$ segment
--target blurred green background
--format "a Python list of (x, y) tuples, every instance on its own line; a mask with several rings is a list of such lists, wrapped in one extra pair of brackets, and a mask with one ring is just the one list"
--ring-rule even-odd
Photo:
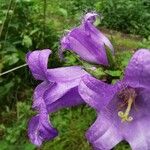
[[(118, 65), (117, 70), (113, 71), (106, 71), (105, 73), (110, 75), (115, 79), (120, 77), (122, 73), (120, 73), (124, 68), (130, 59), (132, 52), (140, 48), (150, 48), (150, 0), (0, 0), (0, 71), (1, 73), (21, 65), (25, 64), (25, 54), (30, 50), (49, 48), (54, 52), (50, 60), (50, 67), (68, 66), (78, 64), (78, 60), (72, 55), (66, 53), (66, 62), (60, 62), (58, 57), (59, 41), (62, 35), (64, 35), (67, 30), (80, 24), (80, 20), (85, 13), (91, 11), (95, 11), (99, 13), (101, 17), (98, 28), (108, 36), (112, 42), (115, 48)], [(41, 148), (37, 148), (29, 142), (27, 135), (27, 123), (29, 119), (34, 113), (31, 108), (33, 89), (37, 86), (38, 82), (33, 79), (27, 67), (22, 67), (22, 68), (4, 75), (0, 77), (0, 150), (32, 150), (36, 149), (41, 150), (91, 150), (91, 146), (87, 141), (84, 135), (86, 131), (94, 121), (96, 117), (95, 111), (87, 106), (82, 106), (68, 109), (64, 109), (52, 114), (52, 121), (55, 127), (57, 127), (60, 132), (59, 136), (52, 141), (44, 143)], [(125, 141), (115, 147), (114, 150), (130, 150), (129, 146)]]

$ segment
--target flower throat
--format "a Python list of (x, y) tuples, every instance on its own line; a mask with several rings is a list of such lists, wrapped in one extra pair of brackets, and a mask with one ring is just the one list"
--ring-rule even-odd
[(136, 90), (132, 88), (128, 88), (128, 87), (122, 90), (118, 93), (118, 98), (124, 101), (123, 102), (121, 105), (118, 106), (121, 108), (127, 107), (126, 108), (124, 112), (123, 111), (119, 111), (118, 114), (119, 118), (120, 116), (121, 122), (130, 122), (134, 119), (132, 118), (134, 117), (130, 116), (130, 112), (132, 108), (132, 106), (135, 102), (135, 99), (137, 95), (135, 91)]

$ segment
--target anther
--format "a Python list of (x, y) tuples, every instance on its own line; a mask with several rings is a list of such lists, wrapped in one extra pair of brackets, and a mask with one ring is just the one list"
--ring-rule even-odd
[(128, 113), (130, 113), (133, 101), (134, 101), (132, 97), (130, 97), (127, 104), (127, 108), (126, 108), (125, 112), (120, 111), (119, 110), (118, 115), (121, 119), (121, 122), (131, 122), (133, 119), (133, 117), (128, 115), (130, 114)]

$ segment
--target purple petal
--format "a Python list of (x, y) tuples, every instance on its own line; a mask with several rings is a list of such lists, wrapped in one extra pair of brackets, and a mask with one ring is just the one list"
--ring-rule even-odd
[(48, 105), (56, 101), (62, 97), (68, 92), (72, 89), (78, 86), (82, 76), (86, 75), (87, 73), (80, 67), (74, 66), (72, 67), (66, 67), (51, 69), (48, 70), (47, 77), (49, 81), (53, 81), (53, 85), (49, 87), (46, 91), (44, 95), (44, 99), (47, 106)]
[(102, 64), (107, 65), (108, 63), (105, 50), (104, 45), (98, 44), (90, 38), (90, 36), (81, 28), (75, 28), (66, 36), (68, 37), (63, 38), (61, 42), (62, 46), (64, 49), (68, 49), (72, 50), (78, 54), (81, 58), (87, 61), (98, 64)]
[(139, 87), (148, 88), (149, 90), (150, 84), (150, 51), (145, 49), (141, 49), (139, 50), (134, 54), (129, 63), (129, 64), (126, 69), (125, 74), (124, 81), (128, 83), (130, 86), (135, 87)]
[(29, 67), (34, 77), (38, 80), (45, 80), (46, 78), (46, 74), (45, 76), (47, 68), (48, 58), (51, 53), (52, 52), (48, 49), (44, 49), (46, 50), (39, 50), (31, 52), (28, 53), (26, 57), (26, 60)]
[(52, 139), (58, 135), (57, 130), (52, 127), (49, 121), (48, 116), (47, 114), (41, 114), (39, 115), (38, 115), (32, 118), (29, 123), (28, 134), (32, 143), (38, 146), (40, 146), (41, 145), (43, 141), (47, 140), (51, 140)]
[(29, 123), (29, 128), (28, 132), (31, 142), (39, 146), (41, 145), (43, 141), (52, 139), (53, 138), (58, 135), (57, 134), (56, 129), (52, 128), (52, 127), (48, 120), (48, 113), (54, 112), (60, 109), (65, 107), (69, 107), (77, 105), (84, 103), (84, 102), (80, 96), (78, 91), (78, 87), (81, 77), (87, 74), (81, 67), (74, 66), (74, 67), (65, 67), (53, 69), (49, 69), (48, 71), (47, 67), (48, 57), (50, 53), (50, 50), (44, 50), (40, 51), (35, 51), (27, 54), (27, 62), (32, 72), (33, 75), (36, 79), (45, 80), (35, 88), (33, 99), (34, 99), (33, 103), (33, 107), (37, 110), (39, 114), (37, 116), (33, 117)]
[(82, 21), (82, 25), (83, 24), (87, 22), (89, 22), (93, 24), (96, 20), (97, 19), (95, 18), (100, 16), (96, 13), (94, 12), (90, 12), (88, 13), (84, 16), (84, 17)]
[[(63, 108), (74, 106), (84, 103), (78, 92), (77, 83), (70, 83), (69, 81), (68, 85), (74, 84), (75, 87), (71, 89), (66, 89), (69, 91), (67, 91), (60, 89), (66, 86), (66, 82), (62, 83), (61, 84), (61, 88), (58, 88), (60, 83), (52, 83), (54, 84), (45, 81), (38, 85), (34, 92), (34, 100), (33, 107), (37, 109), (39, 112), (39, 114), (37, 116), (33, 117), (29, 123), (29, 127), (28, 132), (31, 142), (36, 145), (39, 146), (41, 145), (43, 141), (53, 139), (58, 134), (54, 128), (49, 124), (48, 119), (48, 113), (51, 113)], [(44, 95), (48, 90), (49, 94), (52, 96), (54, 95), (55, 97), (50, 97), (53, 99), (50, 99), (53, 102), (47, 104), (48, 99), (44, 99)], [(49, 89), (54, 89), (52, 88), (56, 85), (55, 91)], [(62, 92), (60, 95), (59, 90), (62, 90)], [(57, 91), (58, 89), (58, 93), (54, 93)], [(46, 100), (46, 104), (45, 102)]]
[(63, 82), (55, 83), (56, 84), (48, 88), (44, 94), (44, 102), (45, 100), (46, 105), (48, 105), (58, 100), (62, 97), (68, 92), (72, 89), (78, 86), (79, 84), (80, 79), (78, 79), (71, 81), (67, 82)]
[(136, 109), (134, 108), (132, 113), (133, 117), (134, 120), (129, 124), (125, 126), (124, 125), (123, 131), (125, 140), (129, 143), (133, 150), (149, 150), (150, 148), (150, 134), (149, 130), (150, 124), (150, 118), (149, 114), (150, 110), (150, 91), (148, 90), (143, 89), (139, 89), (139, 93), (137, 98), (136, 99), (135, 105)]
[(84, 75), (88, 73), (84, 71), (81, 67), (77, 66), (73, 66), (71, 67), (62, 67), (58, 68), (48, 69), (47, 74), (47, 78), (49, 81), (58, 82), (62, 82), (67, 81), (74, 80), (78, 78), (80, 78)]
[(87, 61), (98, 64), (108, 65), (108, 60), (106, 54), (105, 45), (108, 46), (113, 52), (113, 48), (107, 37), (104, 36), (100, 31), (96, 29), (94, 25), (92, 24), (95, 19), (96, 14), (94, 14), (88, 13), (85, 17), (83, 22), (82, 23), (80, 27), (75, 28), (69, 32), (66, 36), (62, 38), (61, 43), (61, 53), (63, 53), (64, 49), (68, 49), (73, 51), (79, 55), (80, 55), (81, 58)]
[(47, 106), (48, 112), (54, 112), (63, 108), (75, 106), (85, 103), (81, 97), (78, 92), (78, 88), (76, 87), (72, 89), (68, 92), (62, 97), (56, 101), (55, 101), (52, 103), (48, 105)]
[(149, 150), (150, 148), (150, 139), (149, 141), (150, 137), (149, 129), (150, 123), (150, 118), (148, 118), (147, 122), (144, 118), (144, 120), (142, 119), (138, 121), (134, 122), (136, 123), (131, 123), (133, 124), (129, 126), (131, 127), (126, 127), (126, 130), (124, 127), (124, 132), (126, 132), (125, 136), (125, 140), (128, 141), (128, 142), (130, 145), (132, 149), (133, 150)]
[(87, 103), (92, 107), (96, 109), (98, 111), (102, 109), (102, 108), (106, 106), (116, 93), (118, 89), (118, 85), (110, 85), (103, 82), (91, 76), (87, 75), (83, 77), (82, 78), (82, 79), (79, 86), (79, 92), (81, 96), (84, 100)]
[(149, 133), (150, 119), (149, 113), (150, 107), (150, 95), (148, 90), (142, 89), (137, 89), (138, 91), (138, 95), (135, 101), (135, 106), (133, 106), (131, 111), (130, 114), (133, 118), (133, 121), (129, 122), (126, 122), (122, 123), (120, 118), (118, 116), (118, 112), (121, 110), (117, 107), (120, 101), (116, 94), (114, 97), (109, 103), (100, 113), (100, 115), (98, 112), (98, 117), (96, 121), (88, 131), (86, 135), (88, 139), (93, 145), (95, 148), (104, 149), (110, 149), (116, 146), (121, 140), (125, 140), (129, 143), (133, 150), (149, 150), (150, 148), (150, 131)]
[(118, 131), (116, 126), (114, 126), (112, 122), (107, 118), (105, 114), (101, 114), (101, 115), (99, 114), (97, 119), (95, 123), (91, 126), (89, 130), (87, 131), (86, 136), (90, 143), (92, 143), (93, 147), (96, 149), (105, 150), (109, 150), (111, 149), (120, 142), (123, 138)]
[(97, 16), (98, 18), (99, 16), (98, 14), (93, 12), (94, 13), (87, 13), (84, 18), (82, 22), (83, 22), (83, 25), (86, 32), (89, 32), (89, 35), (93, 37), (91, 38), (98, 43), (100, 43), (100, 42), (104, 44), (109, 47), (111, 51), (114, 55), (114, 49), (111, 43), (108, 38), (93, 25), (93, 24), (96, 20)]
[(36, 87), (34, 91), (33, 100), (33, 108), (38, 109), (36, 110), (41, 110), (43, 107), (43, 110), (46, 109), (44, 99), (43, 101), (43, 96), (46, 90), (53, 86), (53, 83), (51, 83), (44, 81), (46, 82), (43, 82)]
[[(121, 120), (120, 122), (118, 115), (117, 102), (118, 100), (115, 95), (114, 98), (109, 102), (107, 106), (102, 109), (100, 113), (98, 113), (98, 116), (96, 122), (92, 125), (88, 131), (87, 130), (86, 136), (90, 143), (92, 143), (93, 147), (96, 149), (105, 150), (109, 150), (115, 147), (119, 142), (123, 140), (123, 137), (120, 125), (121, 124)], [(106, 93), (109, 95), (109, 92)]]
[(28, 130), (28, 134), (30, 139), (32, 143), (38, 146), (40, 146), (41, 145), (43, 141), (50, 140), (57, 136), (58, 135), (57, 130), (53, 128), (49, 121), (49, 118), (47, 108), (43, 99), (43, 95), (45, 91), (50, 86), (52, 85), (47, 82), (42, 82), (42, 83), (38, 85), (34, 92), (34, 100), (33, 107), (37, 109), (39, 112), (39, 114), (32, 118), (29, 123)]

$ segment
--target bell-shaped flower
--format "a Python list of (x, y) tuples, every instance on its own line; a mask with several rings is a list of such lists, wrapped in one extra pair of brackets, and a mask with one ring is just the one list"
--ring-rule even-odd
[(49, 114), (58, 110), (65, 107), (69, 107), (77, 105), (84, 103), (78, 92), (78, 87), (81, 77), (87, 74), (82, 68), (78, 66), (66, 67), (47, 69), (48, 58), (51, 52), (48, 48), (44, 50), (39, 50), (32, 52), (28, 52), (26, 60), (28, 65), (34, 77), (38, 80), (42, 80), (43, 82), (39, 84), (36, 88), (34, 92), (33, 99), (33, 108), (37, 110), (38, 114), (32, 118), (29, 122), (29, 125), (28, 134), (30, 138), (31, 142), (38, 146), (40, 146), (41, 145), (43, 141), (52, 139), (53, 138), (58, 134), (56, 129), (53, 128), (52, 125), (49, 120)]
[(101, 64), (107, 66), (109, 65), (108, 59), (107, 57), (106, 46), (110, 49), (112, 54), (114, 53), (114, 50), (112, 45), (106, 36), (101, 33), (94, 25), (94, 21), (95, 23), (97, 16), (98, 18), (98, 14), (94, 13), (87, 13), (84, 17), (80, 26), (72, 29), (71, 31), (61, 39), (61, 44), (60, 55), (62, 55), (62, 54), (66, 49), (74, 52), (80, 56), (83, 59), (89, 62), (97, 64)]
[(79, 92), (83, 99), (91, 106), (97, 110), (97, 115), (98, 115), (97, 119), (87, 132), (86, 136), (90, 143), (92, 143), (95, 150), (110, 150), (121, 141), (124, 140), (128, 142), (133, 150), (150, 150), (150, 131), (149, 133), (150, 127), (150, 51), (145, 49), (141, 49), (136, 52), (131, 59), (125, 71), (124, 78), (120, 81), (113, 85), (110, 85), (99, 80), (91, 76), (87, 75), (83, 77), (79, 87)]

